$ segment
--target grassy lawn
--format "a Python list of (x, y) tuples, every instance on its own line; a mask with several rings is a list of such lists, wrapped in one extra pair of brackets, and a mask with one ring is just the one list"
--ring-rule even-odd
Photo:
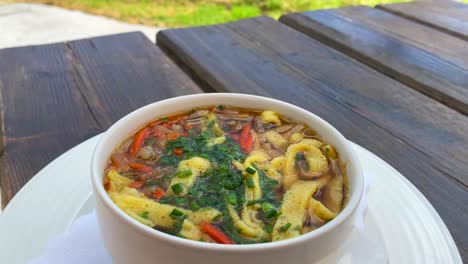
[(27, 2), (36, 2), (50, 4), (72, 9), (80, 10), (91, 13), (110, 17), (132, 23), (137, 23), (155, 26), (168, 27), (191, 26), (221, 23), (265, 14), (276, 18), (285, 13), (299, 11), (339, 7), (350, 5), (372, 5), (387, 3), (403, 2), (406, 0), (287, 0), (171, 0), (32, 0)]

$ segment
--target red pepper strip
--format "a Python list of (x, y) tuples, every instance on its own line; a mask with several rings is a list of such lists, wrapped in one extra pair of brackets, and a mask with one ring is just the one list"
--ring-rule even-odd
[(218, 243), (225, 244), (235, 244), (229, 237), (213, 225), (209, 223), (205, 222), (202, 222), (200, 225), (201, 231), (205, 233)]
[(145, 181), (135, 181), (131, 183), (127, 186), (131, 188), (136, 188), (136, 189), (144, 187), (145, 183)]
[(181, 156), (183, 153), (183, 149), (179, 148), (175, 149), (174, 148), (173, 153), (177, 156)]
[(157, 188), (154, 193), (153, 196), (154, 198), (159, 200), (161, 198), (165, 195), (165, 191), (163, 189), (159, 188)]
[(250, 153), (252, 149), (253, 145), (253, 135), (251, 134), (250, 133), (247, 139), (244, 144), (243, 149), (246, 153)]
[(146, 127), (142, 129), (135, 135), (130, 151), (130, 153), (133, 157), (134, 156), (138, 153), (142, 146), (148, 134), (149, 127)]
[(152, 172), (153, 169), (150, 167), (144, 164), (133, 162), (129, 162), (128, 165), (131, 168), (135, 170), (136, 170), (147, 173)]
[(178, 134), (172, 133), (170, 135), (169, 133), (167, 137), (169, 140), (173, 140), (178, 138), (180, 136)]
[(251, 128), (251, 126), (250, 124), (246, 124), (243, 128), (241, 132), (239, 140), (239, 144), (241, 148), (244, 152), (248, 152), (249, 149), (247, 145), (250, 143), (251, 145), (250, 141), (253, 141), (253, 138), (249, 140), (249, 135), (251, 136), (250, 132)]

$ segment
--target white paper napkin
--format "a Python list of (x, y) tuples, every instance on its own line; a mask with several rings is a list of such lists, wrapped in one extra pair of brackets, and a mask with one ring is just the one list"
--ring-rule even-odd
[[(30, 264), (80, 264), (84, 263), (91, 264), (112, 264), (111, 258), (104, 246), (103, 242), (101, 238), (95, 211), (89, 214), (79, 217), (72, 225), (68, 231), (52, 239), (49, 243), (47, 248), (42, 256), (30, 262)], [(367, 196), (368, 188), (371, 178), (367, 174), (364, 178), (364, 194), (361, 202), (357, 210), (355, 224), (358, 231), (364, 232), (364, 219), (367, 206)]]
[(81, 264), (85, 263), (90, 264), (112, 264), (111, 258), (104, 246), (101, 237), (96, 215), (94, 211), (90, 214), (79, 217), (66, 232), (52, 239), (49, 243), (47, 248), (42, 256), (30, 262), (30, 264)]

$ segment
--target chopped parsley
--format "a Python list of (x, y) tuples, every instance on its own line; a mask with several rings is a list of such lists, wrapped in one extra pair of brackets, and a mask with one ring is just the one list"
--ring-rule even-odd
[(176, 174), (177, 177), (180, 178), (185, 178), (189, 177), (193, 174), (191, 170), (184, 170), (182, 171), (178, 171)]
[(185, 218), (185, 214), (181, 211), (177, 209), (173, 209), (173, 210), (169, 215), (172, 219), (179, 220), (183, 220)]
[(176, 194), (179, 194), (183, 192), (185, 188), (184, 185), (185, 184), (179, 183), (175, 184), (171, 186), (172, 191)]
[(148, 219), (149, 217), (149, 212), (147, 211), (145, 211), (139, 215), (141, 217), (145, 219)]
[(291, 227), (291, 223), (288, 223), (280, 227), (279, 231), (281, 232), (285, 232)]
[(245, 170), (247, 173), (252, 174), (252, 175), (256, 173), (256, 170), (255, 169), (251, 167), (247, 167)]

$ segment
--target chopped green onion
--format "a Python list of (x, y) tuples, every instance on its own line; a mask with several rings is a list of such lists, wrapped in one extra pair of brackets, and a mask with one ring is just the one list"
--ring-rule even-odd
[(183, 192), (184, 188), (184, 185), (182, 183), (179, 183), (172, 185), (172, 188), (171, 186), (172, 191), (176, 194), (181, 194), (179, 193)]
[(235, 205), (233, 206), (237, 205), (237, 197), (235, 193), (228, 193), (230, 194), (226, 195), (226, 202), (231, 205)]
[(246, 179), (246, 184), (248, 188), (254, 188), (255, 186), (255, 184), (252, 178), (250, 177)]
[(173, 209), (171, 213), (168, 215), (173, 219), (180, 220), (184, 218), (185, 214), (181, 211), (177, 209)]
[(224, 110), (225, 108), (225, 106), (223, 105), (218, 105), (216, 108), (219, 110)]
[(189, 168), (188, 170), (178, 171), (176, 174), (177, 177), (180, 178), (186, 178), (192, 175), (193, 174), (191, 170)]
[(158, 119), (162, 122), (168, 122), (169, 120), (169, 118), (165, 117)]
[(281, 227), (280, 227), (279, 231), (281, 232), (285, 232), (291, 227), (291, 223), (288, 223), (286, 224)]
[(255, 169), (251, 167), (248, 167), (244, 170), (248, 173), (251, 174), (255, 174), (256, 172), (256, 170)]
[(149, 212), (148, 211), (144, 211), (144, 212), (140, 214), (140, 217), (145, 218), (143, 219), (148, 219), (149, 215)]
[(269, 203), (263, 203), (262, 206), (262, 211), (264, 212), (264, 216), (269, 219), (275, 217), (279, 215), (278, 210), (275, 208)]
[(204, 153), (203, 153), (198, 156), (206, 159), (210, 159), (211, 157), (208, 155)]
[(279, 215), (278, 211), (275, 209), (271, 209), (265, 212), (264, 213), (265, 218), (269, 219), (272, 218), (273, 218)]
[(269, 203), (265, 202), (262, 204), (262, 208), (263, 212), (266, 212), (270, 210), (270, 209), (274, 209), (274, 207)]
[(193, 211), (195, 211), (201, 208), (200, 207), (200, 206), (195, 200), (191, 202), (191, 207)]
[(262, 199), (258, 199), (256, 200), (252, 200), (247, 202), (247, 206), (249, 206), (255, 204), (264, 202), (264, 200)]

